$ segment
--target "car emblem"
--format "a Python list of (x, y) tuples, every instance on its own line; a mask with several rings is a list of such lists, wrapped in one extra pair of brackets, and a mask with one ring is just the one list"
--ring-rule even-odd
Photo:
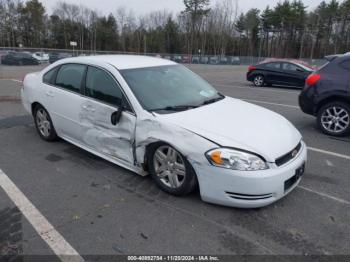
[(292, 153), (292, 156), (293, 158), (297, 156), (298, 152), (298, 150), (294, 150)]

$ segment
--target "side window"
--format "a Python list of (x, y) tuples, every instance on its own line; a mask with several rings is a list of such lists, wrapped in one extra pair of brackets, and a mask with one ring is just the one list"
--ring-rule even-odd
[(81, 85), (86, 68), (86, 66), (77, 64), (65, 64), (67, 65), (62, 65), (59, 71), (58, 72), (56, 79), (56, 85), (65, 89), (75, 92), (80, 93), (80, 91)]
[(43, 82), (47, 84), (54, 84), (55, 79), (54, 78), (56, 74), (57, 70), (58, 72), (58, 67), (54, 67), (56, 68), (52, 69), (46, 73), (43, 77)]
[(93, 67), (89, 66), (86, 79), (86, 95), (90, 97), (109, 104), (117, 106), (120, 106), (121, 102), (122, 102), (123, 94), (119, 86), (115, 80), (108, 73), (103, 70)]
[(290, 63), (283, 63), (283, 70), (294, 71), (298, 71), (298, 66), (295, 65)]
[(265, 65), (267, 68), (272, 69), (280, 69), (280, 63), (269, 63)]
[(350, 60), (345, 60), (347, 61), (342, 62), (340, 65), (345, 69), (350, 71)]

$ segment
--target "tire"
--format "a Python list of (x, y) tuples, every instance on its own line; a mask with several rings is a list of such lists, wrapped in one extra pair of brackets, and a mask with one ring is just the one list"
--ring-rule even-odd
[(263, 75), (256, 75), (253, 80), (253, 84), (257, 87), (263, 87), (265, 84), (265, 79)]
[(54, 127), (50, 116), (46, 109), (40, 105), (37, 105), (34, 110), (34, 120), (37, 131), (39, 135), (42, 139), (46, 141), (51, 142), (58, 140), (58, 137)]
[[(148, 164), (150, 173), (155, 182), (160, 189), (169, 194), (177, 196), (184, 196), (194, 191), (198, 184), (196, 175), (194, 169), (184, 156), (179, 152), (169, 145), (165, 143), (157, 143), (149, 148), (148, 159)], [(159, 153), (163, 153), (163, 155)]]
[(322, 132), (328, 135), (340, 137), (350, 134), (350, 105), (346, 103), (342, 102), (332, 102), (322, 106), (318, 111), (317, 116), (317, 123)]

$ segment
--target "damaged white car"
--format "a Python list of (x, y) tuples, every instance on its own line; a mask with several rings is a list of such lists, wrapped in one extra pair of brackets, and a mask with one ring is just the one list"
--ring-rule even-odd
[(25, 77), (22, 92), (22, 102), (27, 111), (33, 115), (39, 135), (46, 141), (53, 141), (59, 137), (107, 160), (142, 175), (151, 174), (156, 184), (163, 190), (171, 194), (181, 196), (190, 193), (198, 186), (203, 201), (235, 207), (252, 208), (268, 205), (283, 197), (295, 188), (303, 175), (307, 156), (307, 150), (300, 134), (291, 123), (281, 116), (264, 108), (222, 95), (205, 81), (185, 67), (170, 61), (157, 58), (138, 56), (118, 56), (73, 57), (61, 60), (48, 67), (41, 72), (29, 74)]

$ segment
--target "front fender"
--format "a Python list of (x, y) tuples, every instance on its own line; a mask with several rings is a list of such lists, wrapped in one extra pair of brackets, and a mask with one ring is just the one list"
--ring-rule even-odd
[(146, 119), (137, 121), (135, 135), (135, 148), (136, 162), (139, 164), (144, 164), (146, 151), (148, 145), (158, 142), (164, 142), (172, 146), (187, 158), (186, 159), (194, 166), (201, 165), (204, 163), (209, 163), (205, 157), (205, 152), (218, 146), (216, 144), (192, 132), (167, 122), (161, 121), (155, 118), (153, 119)]

